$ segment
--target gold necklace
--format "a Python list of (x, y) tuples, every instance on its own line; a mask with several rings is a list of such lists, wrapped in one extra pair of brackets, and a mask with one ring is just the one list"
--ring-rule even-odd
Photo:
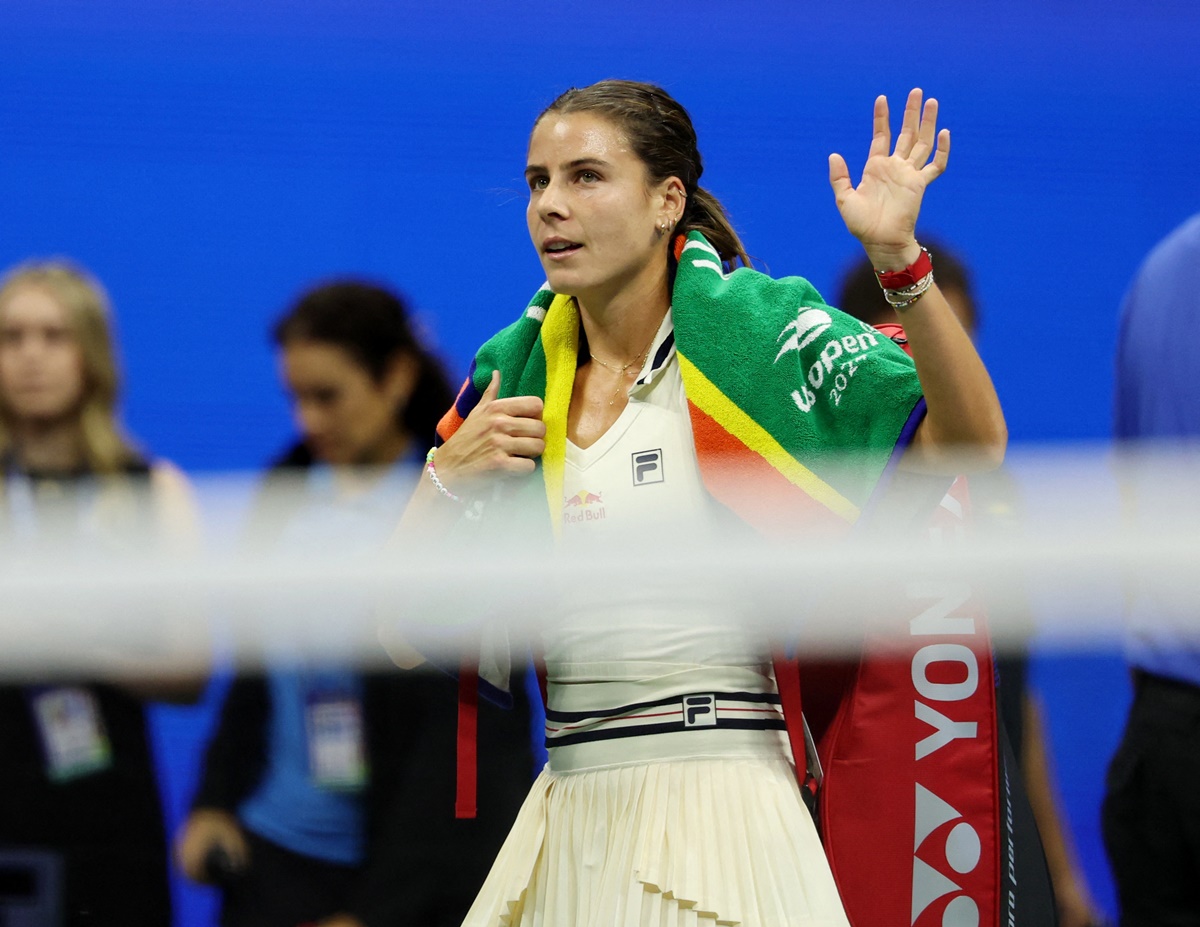
[(640, 366), (644, 363), (658, 330), (654, 334), (639, 355), (626, 364), (620, 367), (606, 362), (595, 356), (589, 348), (589, 358), (602, 366), (619, 374), (617, 386), (608, 404), (612, 406), (620, 394), (626, 372), (636, 365)]
[(589, 348), (589, 357), (602, 366), (613, 371), (623, 374), (636, 364), (643, 364), (657, 332), (657, 329), (652, 335), (650, 340), (639, 354), (626, 364), (619, 367), (604, 361), (593, 354)]
[(613, 371), (623, 374), (636, 363), (643, 360), (643, 356), (639, 356), (627, 364), (619, 367), (604, 361), (589, 352), (591, 359), (602, 366)]

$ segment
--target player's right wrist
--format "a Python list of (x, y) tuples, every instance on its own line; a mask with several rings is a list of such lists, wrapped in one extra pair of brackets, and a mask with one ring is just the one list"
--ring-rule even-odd
[(439, 494), (450, 501), (461, 504), (465, 504), (464, 499), (443, 482), (435, 463), (436, 453), (438, 449), (435, 445), (428, 451), (425, 461), (425, 475)]

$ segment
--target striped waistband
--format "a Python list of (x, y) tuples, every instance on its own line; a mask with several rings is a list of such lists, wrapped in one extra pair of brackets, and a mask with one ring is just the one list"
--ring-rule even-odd
[(728, 692), (706, 692), (670, 696), (656, 700), (603, 709), (567, 712), (546, 708), (546, 745), (549, 749), (615, 739), (692, 731), (732, 730), (747, 731), (785, 730), (779, 695), (774, 693)]

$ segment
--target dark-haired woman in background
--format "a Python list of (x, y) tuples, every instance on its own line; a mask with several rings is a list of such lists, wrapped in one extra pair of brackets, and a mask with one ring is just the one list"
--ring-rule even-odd
[[(491, 710), (481, 729), (489, 798), (478, 821), (453, 820), (455, 683), (438, 672), (357, 667), (350, 652), (336, 659), (344, 622), (366, 603), (311, 596), (293, 602), (286, 592), (279, 598), (316, 630), (332, 658), (320, 662), (275, 640), (267, 677), (240, 677), (233, 683), (207, 756), (199, 790), (177, 844), (181, 865), (190, 878), (223, 882), (222, 924), (228, 927), (288, 927), (317, 921), (325, 925), (458, 925), (532, 778), (527, 702), (515, 714)], [(376, 550), (390, 534), (410, 492), (439, 413), (454, 398), (441, 365), (415, 337), (403, 302), (386, 288), (345, 280), (311, 289), (277, 324), (273, 333), (301, 439), (278, 460), (253, 516), (250, 533), (256, 549), (333, 558), (350, 558)]]

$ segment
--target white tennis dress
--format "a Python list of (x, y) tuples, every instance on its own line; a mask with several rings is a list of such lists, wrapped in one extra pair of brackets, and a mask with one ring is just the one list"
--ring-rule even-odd
[[(743, 927), (849, 927), (821, 845), (796, 781), (767, 647), (728, 618), (730, 611), (711, 601), (689, 601), (678, 593), (623, 598), (618, 576), (584, 576), (561, 622), (546, 630), (548, 768), (538, 777), (463, 927), (668, 927), (739, 925)], [(664, 543), (714, 530), (712, 505), (702, 488), (668, 314), (625, 412), (599, 441), (584, 450), (568, 443), (564, 481), (563, 540), (576, 547)]]

